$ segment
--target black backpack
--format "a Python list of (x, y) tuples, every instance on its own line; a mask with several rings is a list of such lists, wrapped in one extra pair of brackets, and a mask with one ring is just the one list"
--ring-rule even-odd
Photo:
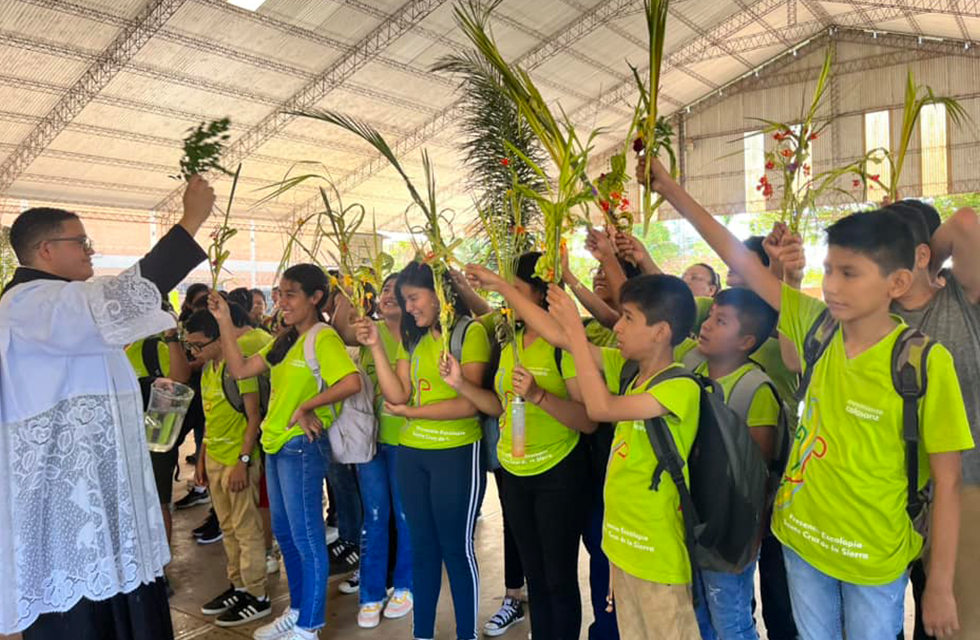
[[(221, 377), (224, 396), (230, 405), (239, 413), (247, 417), (244, 400), (242, 395), (238, 387), (238, 381), (228, 371), (226, 362), (221, 364)], [(271, 383), (268, 371), (257, 376), (260, 412), (263, 417), (267, 415), (271, 394)]]
[[(753, 362), (754, 366), (746, 371), (734, 384), (727, 400), (728, 406), (745, 422), (751, 433), (751, 428), (747, 424), (749, 411), (759, 389), (765, 386), (770, 389), (779, 406), (779, 416), (777, 421), (772, 458), (769, 463), (769, 477), (766, 500), (767, 510), (771, 508), (790, 457), (795, 434), (791, 432), (789, 421), (790, 412), (780, 395), (772, 380), (761, 366)], [(693, 372), (706, 359), (697, 348), (687, 353), (682, 360), (684, 366)]]
[(155, 379), (165, 377), (164, 373), (162, 370), (158, 349), (161, 339), (159, 336), (153, 336), (145, 339), (141, 346), (141, 356), (143, 364), (148, 373), (148, 377)]
[[(678, 489), (685, 528), (685, 541), (694, 572), (698, 569), (737, 574), (755, 559), (770, 495), (770, 471), (744, 420), (725, 403), (723, 390), (716, 382), (680, 367), (672, 367), (652, 378), (647, 387), (673, 379), (687, 378), (696, 382), (700, 390), (700, 414), (698, 431), (687, 461), (680, 456), (673, 437), (663, 418), (645, 420), (646, 432), (658, 462), (653, 474), (650, 489), (657, 492), (665, 471)], [(624, 366), (620, 380), (620, 395), (624, 395), (630, 383), (638, 374), (638, 365), (631, 360)], [(689, 469), (690, 489), (684, 481), (683, 468), (686, 463)]]
[[(919, 430), (918, 403), (927, 391), (927, 359), (934, 342), (927, 336), (914, 328), (906, 328), (898, 338), (893, 346), (891, 371), (894, 389), (903, 400), (903, 438), (906, 444), (907, 512), (917, 531), (925, 537), (928, 529), (928, 507), (931, 502), (931, 482), (921, 492), (918, 487), (919, 479)], [(810, 328), (804, 340), (803, 349), (804, 370), (797, 394), (797, 401), (803, 401), (816, 364), (825, 352), (839, 328), (839, 323), (831, 316), (829, 309), (825, 309)]]

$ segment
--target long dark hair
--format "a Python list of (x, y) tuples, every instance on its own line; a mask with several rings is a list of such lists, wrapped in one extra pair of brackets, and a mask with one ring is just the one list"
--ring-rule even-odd
[(518, 257), (514, 272), (515, 276), (529, 285), (534, 293), (540, 294), (541, 298), (538, 305), (547, 310), (548, 308), (547, 296), (548, 288), (548, 283), (535, 275), (536, 264), (543, 254), (536, 251), (523, 253)]
[[(283, 274), (281, 278), (297, 283), (305, 294), (312, 297), (317, 291), (323, 293), (317, 305), (317, 314), (320, 322), (327, 323), (322, 313), (330, 291), (329, 281), (325, 273), (318, 266), (311, 264), (299, 264), (288, 268)], [(267, 362), (272, 366), (282, 361), (287, 353), (299, 338), (299, 333), (295, 326), (290, 326), (287, 330), (281, 333), (276, 339), (267, 356)]]
[[(398, 275), (395, 287), (395, 296), (402, 311), (401, 326), (401, 339), (404, 346), (407, 351), (424, 336), (428, 329), (418, 327), (413, 316), (406, 312), (406, 303), (402, 291), (402, 286), (412, 286), (429, 289), (434, 292), (435, 288), (433, 272), (429, 265), (418, 261), (412, 261)], [(471, 316), (471, 311), (447, 274), (443, 276), (441, 285), (445, 287), (446, 291), (451, 293), (452, 302), (457, 319), (463, 316)], [(441, 331), (451, 331), (453, 327), (441, 327)]]

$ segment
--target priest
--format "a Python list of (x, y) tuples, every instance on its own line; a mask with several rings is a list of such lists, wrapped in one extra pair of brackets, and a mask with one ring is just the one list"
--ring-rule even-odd
[(140, 387), (123, 351), (124, 345), (174, 327), (175, 319), (161, 308), (167, 293), (207, 256), (193, 238), (212, 211), (214, 191), (202, 177), (190, 178), (183, 197), (183, 217), (142, 260), (117, 276), (93, 278), (93, 243), (76, 213), (42, 207), (23, 212), (11, 226), (10, 241), (21, 266), (0, 296), (0, 634), (23, 633), (23, 639), (173, 640), (173, 633), (162, 570), (170, 557), (144, 433)]

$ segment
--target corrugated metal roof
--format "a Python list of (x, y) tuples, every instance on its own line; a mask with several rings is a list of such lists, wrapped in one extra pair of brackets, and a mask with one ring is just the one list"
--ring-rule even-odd
[[(6, 190), (7, 207), (23, 198), (145, 211), (161, 207), (177, 185), (168, 175), (176, 170), (182, 135), (197, 122), (227, 115), (233, 119), (233, 140), (264, 127), (264, 140), (245, 157), (240, 205), (258, 200), (261, 186), (282, 178), (296, 161), (319, 161), (337, 181), (349, 177), (350, 195), (378, 214), (379, 226), (401, 231), (408, 198), (396, 174), (382, 164), (369, 165), (376, 153), (359, 139), (321, 123), (297, 119), (271, 129), (262, 122), (321, 74), (341, 63), (351, 65), (339, 82), (321, 87), (313, 104), (362, 117), (381, 130), (392, 144), (411, 148), (402, 159), (411, 174), (419, 174), (418, 148), (430, 147), (445, 205), (465, 212), (471, 204), (455, 143), (457, 130), (443, 112), (460, 98), (453, 81), (430, 73), (430, 64), (465, 45), (452, 20), (452, 2), (431, 0), (267, 0), (256, 13), (240, 9), (223, 0), (163, 0), (180, 6), (97, 92), (44, 149)], [(980, 33), (980, 15), (974, 2), (958, 17), (950, 0), (903, 0), (903, 11), (893, 1), (749, 0), (674, 0), (668, 25), (662, 108), (669, 113), (715, 92), (762, 63), (835, 24), (957, 39)], [(644, 65), (646, 36), (641, 0), (504, 0), (493, 20), (493, 29), (506, 57), (517, 60), (544, 45), (554, 44), (549, 54), (536, 55), (532, 74), (545, 96), (572, 114), (578, 127), (609, 127), (597, 141), (597, 154), (621, 145), (635, 95), (627, 62)], [(127, 29), (140, 28), (136, 22), (156, 0), (0, 0), (0, 163), (9, 158), (62, 98)], [(309, 188), (245, 214), (257, 219), (284, 219), (316, 193)], [(364, 40), (394, 15), (418, 5), (435, 7), (414, 23), (409, 13), (370, 43)], [(785, 85), (771, 99), (798, 103), (798, 86)], [(933, 85), (943, 85), (944, 65), (936, 65)], [(881, 84), (863, 90), (893, 92), (895, 88)], [(351, 52), (368, 44), (371, 53), (356, 57)], [(217, 180), (218, 192), (224, 196), (229, 181)], [(741, 179), (731, 178), (731, 191), (741, 188)], [(972, 148), (963, 161), (977, 163)], [(690, 160), (717, 150), (700, 149)]]

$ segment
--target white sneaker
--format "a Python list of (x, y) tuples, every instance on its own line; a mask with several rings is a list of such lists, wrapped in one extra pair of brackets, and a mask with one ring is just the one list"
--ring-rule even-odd
[(328, 526), (324, 529), (326, 529), (326, 542), (329, 546), (339, 539), (339, 529), (336, 527)]
[(299, 616), (299, 611), (288, 607), (280, 616), (270, 623), (256, 629), (253, 635), (253, 640), (285, 640), (290, 637), (294, 629)]
[(389, 600), (384, 612), (385, 618), (392, 619), (397, 619), (402, 618), (412, 611), (413, 607), (413, 595), (411, 591), (401, 589), (394, 592), (393, 596)]
[(358, 593), (360, 588), (359, 571), (355, 571), (351, 576), (341, 582), (338, 588), (341, 593), (348, 595)]
[(284, 640), (317, 640), (319, 637), (319, 632), (315, 630), (311, 631), (306, 630), (296, 627), (291, 632)]
[(357, 623), (360, 628), (370, 629), (379, 626), (382, 612), (385, 602), (377, 602), (362, 605), (359, 610), (357, 618)]

